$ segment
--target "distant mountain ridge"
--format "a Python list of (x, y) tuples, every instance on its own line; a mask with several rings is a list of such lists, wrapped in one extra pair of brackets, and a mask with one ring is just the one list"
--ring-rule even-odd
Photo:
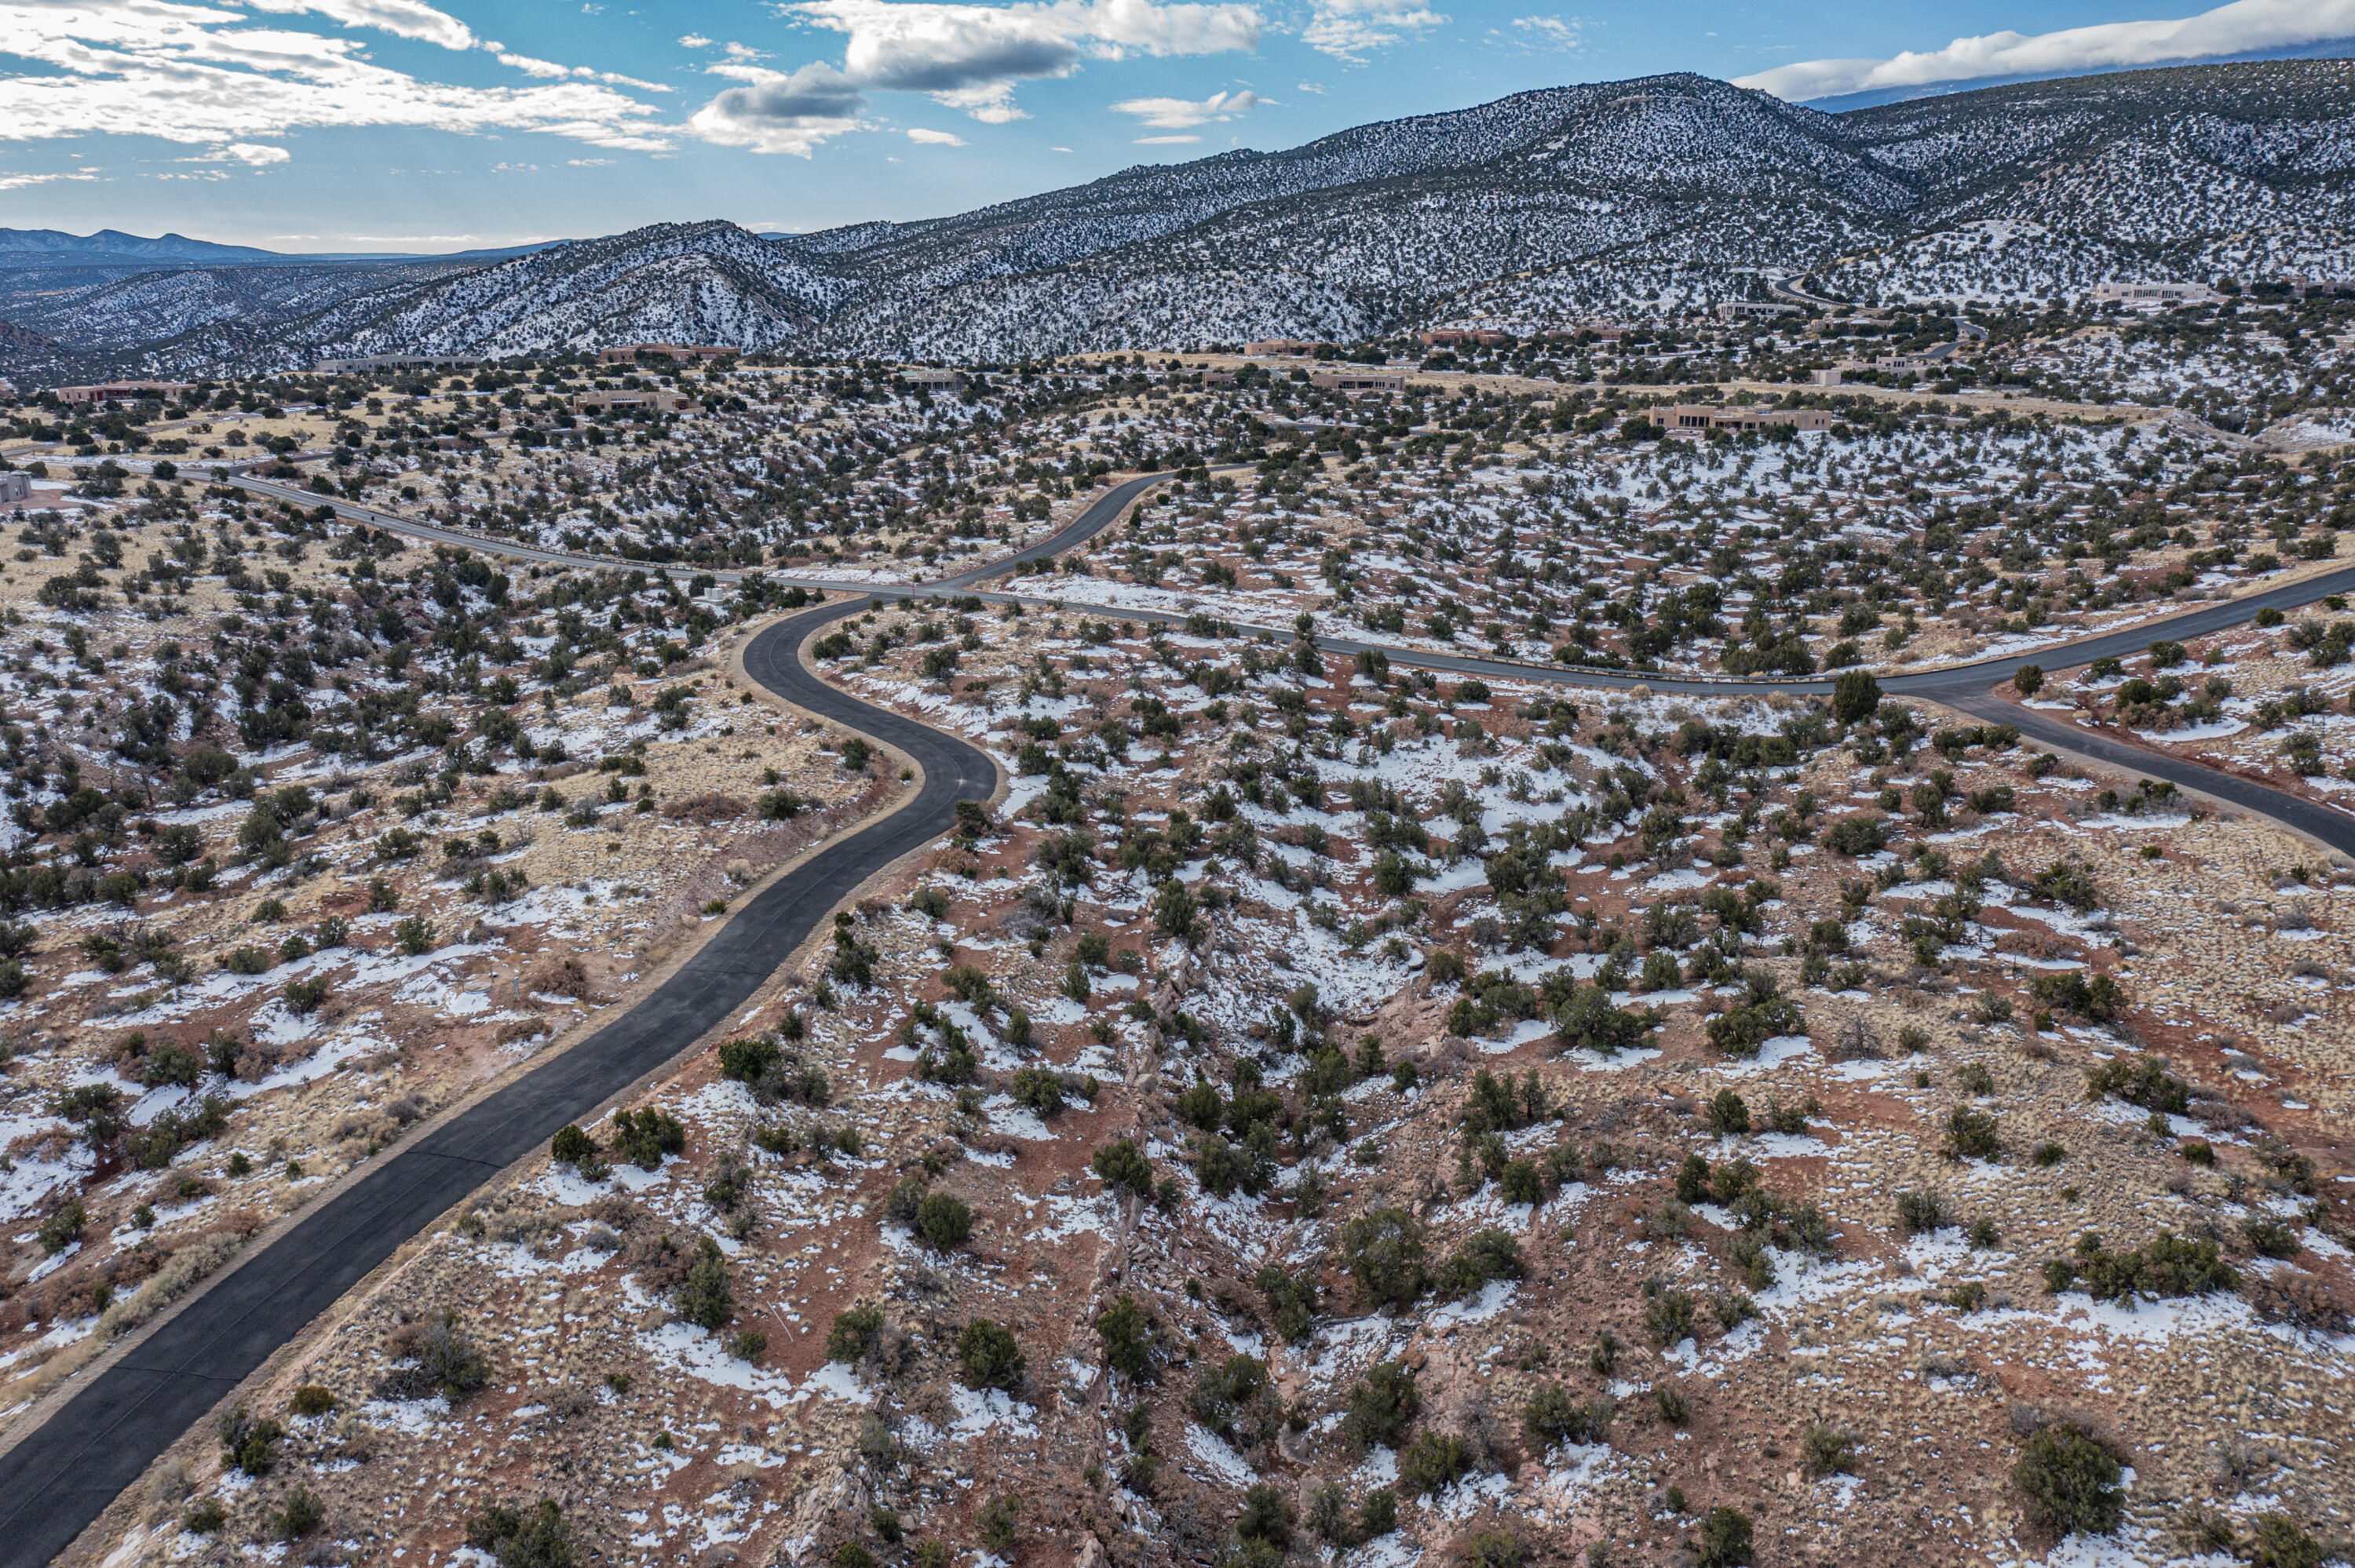
[(285, 259), (272, 251), (194, 239), (173, 232), (150, 239), (108, 228), (88, 236), (76, 236), (52, 229), (28, 230), (0, 228), (0, 266), (36, 264), (45, 261), (86, 265), (95, 262), (119, 261), (215, 263), (239, 261), (275, 262)]
[(1473, 108), (1356, 127), (1281, 153), (1235, 152), (1173, 166), (1137, 166), (1091, 183), (937, 219), (762, 238), (724, 222), (663, 225), (474, 266), (439, 258), (369, 266), (208, 267), (96, 281), (84, 289), (13, 291), (0, 255), (0, 315), (61, 344), (76, 362), (184, 375), (402, 350), (517, 355), (647, 337), (957, 362), (1296, 334), (1347, 338), (1443, 320), (1540, 327), (1667, 301), (1765, 297), (1767, 278), (1803, 271), (1857, 296), (2035, 298), (2104, 277), (2190, 276), (2282, 268), (2355, 274), (2355, 62), (2328, 58), (2128, 72), (2003, 86), (1830, 115), (1689, 73), (1527, 92)]

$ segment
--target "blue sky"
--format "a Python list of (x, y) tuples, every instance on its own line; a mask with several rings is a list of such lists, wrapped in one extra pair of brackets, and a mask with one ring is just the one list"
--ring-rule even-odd
[(2203, 13), (2134, 2), (1815, 4), (1553, 4), (1544, 0), (1051, 0), (1007, 5), (868, 0), (700, 1), (634, 7), (613, 0), (0, 0), (0, 225), (184, 234), (283, 250), (442, 250), (617, 231), (650, 222), (723, 217), (765, 230), (933, 216), (1093, 178), (1137, 163), (1175, 163), (1238, 146), (1284, 148), (1359, 122), (1471, 105), (1524, 89), (1684, 69), (1743, 79), (1794, 99), (1993, 75), (2043, 74), (2268, 48), (2355, 34), (2355, 0), (2241, 0)]

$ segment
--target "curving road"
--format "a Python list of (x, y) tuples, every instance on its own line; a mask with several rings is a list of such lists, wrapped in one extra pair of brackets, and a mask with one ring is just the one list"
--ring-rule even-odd
[[(868, 877), (948, 829), (957, 800), (990, 798), (997, 777), (990, 758), (963, 740), (860, 701), (825, 683), (799, 661), (799, 647), (815, 629), (863, 608), (858, 597), (794, 616), (760, 632), (744, 652), (747, 674), (780, 697), (897, 747), (923, 769), (915, 800), (821, 852), (749, 901), (677, 972), (623, 1017), (374, 1164), (355, 1182), (248, 1255), (0, 1453), (0, 1568), (33, 1568), (60, 1553), (165, 1449), (256, 1368), (409, 1240), (484, 1183), (719, 1024)], [(2355, 818), (2190, 761), (2123, 745), (1992, 697), (1988, 689), (2030, 662), (2058, 668), (2140, 652), (2158, 637), (2188, 638), (2355, 588), (2353, 568), (2031, 654), (1883, 677), (1882, 687), (2011, 724), (2045, 745), (2189, 787), (2271, 818), (2355, 856)], [(1378, 646), (1391, 662), (1462, 673), (1539, 680), (1567, 685), (1742, 696), (1764, 689), (1827, 693), (1831, 678), (1765, 681), (1694, 678), (1553, 666), (1320, 638), (1319, 646), (1344, 656)], [(966, 589), (1019, 562), (1060, 554), (1087, 541), (1167, 474), (1151, 474), (1115, 486), (1055, 535), (1020, 552), (927, 584), (816, 582), (829, 592), (926, 596)], [(523, 560), (606, 568), (641, 565), (483, 537), (329, 499), (339, 516), (416, 536)], [(240, 474), (229, 482), (258, 493), (317, 505), (314, 493)], [(1123, 619), (1174, 623), (1177, 614), (1121, 609)], [(1040, 596), (988, 593), (989, 600), (1040, 602)]]
[[(574, 552), (480, 535), (373, 508), (232, 469), (224, 482), (266, 498), (306, 507), (328, 506), (341, 518), (432, 542), (528, 562), (578, 567), (597, 570), (641, 569), (681, 577), (707, 574), (720, 581), (740, 581), (754, 573), (688, 564), (666, 564)], [(1059, 554), (1090, 538), (1115, 518), (1137, 497), (1171, 476), (1154, 472), (1113, 486), (1057, 533), (1010, 556), (994, 558), (946, 577), (922, 582), (878, 582), (767, 574), (771, 580), (830, 591), (911, 594), (932, 593), (976, 582), (1022, 562)]]
[[(501, 1171), (725, 1022), (847, 896), (874, 874), (947, 832), (958, 800), (989, 800), (998, 782), (995, 763), (967, 742), (848, 695), (821, 680), (799, 661), (800, 646), (818, 627), (862, 609), (865, 601), (856, 598), (793, 616), (758, 633), (744, 652), (747, 673), (779, 697), (897, 747), (922, 769), (915, 799), (819, 853), (744, 904), (677, 971), (620, 1019), (371, 1164), (357, 1180), (243, 1258), (30, 1429), (15, 1433), (0, 1457), (0, 1568), (35, 1568), (62, 1552), (149, 1464), (244, 1379), (414, 1235)], [(1084, 542), (1165, 475), (1150, 475), (1114, 487), (1064, 528), (1027, 550), (918, 590), (937, 592)], [(612, 567), (613, 562), (491, 541), (338, 503), (343, 516), (522, 558)], [(240, 477), (245, 488), (315, 502), (306, 492)], [(838, 584), (858, 592), (879, 585)]]
[[(2221, 771), (2193, 760), (2109, 738), (1991, 696), (1989, 689), (2029, 663), (2057, 670), (2139, 653), (2161, 637), (2180, 641), (2244, 623), (2265, 609), (2291, 610), (2333, 594), (2355, 594), (2355, 566), (2030, 653), (1879, 677), (1885, 692), (1933, 700), (1990, 721), (2010, 723), (2049, 747), (2191, 789), (2269, 819), (2355, 858), (2355, 818), (2336, 808)], [(1376, 649), (1395, 663), (1465, 674), (1515, 677), (1561, 685), (1625, 690), (1636, 686), (1692, 695), (1735, 696), (1778, 689), (1808, 695), (1828, 693), (1833, 678), (1708, 678), (1606, 671), (1420, 650), (1321, 637), (1318, 646), (1344, 656)], [(925, 596), (965, 588), (1005, 572), (1014, 561), (1060, 553), (1088, 540), (1140, 493), (1168, 476), (1152, 475), (1123, 483), (1052, 537), (1010, 559), (998, 559), (941, 581), (922, 584), (816, 583), (828, 590)], [(612, 568), (615, 560), (517, 546), (339, 503), (336, 509), (347, 517), (438, 541), (524, 558)], [(315, 493), (240, 476), (231, 482), (280, 498), (315, 503)], [(1185, 616), (1171, 612), (1124, 608), (1117, 612), (1125, 620), (1179, 625)], [(1047, 603), (1042, 596), (992, 591), (979, 596), (991, 602)], [(1290, 637), (1290, 629), (1237, 623), (1239, 630)]]

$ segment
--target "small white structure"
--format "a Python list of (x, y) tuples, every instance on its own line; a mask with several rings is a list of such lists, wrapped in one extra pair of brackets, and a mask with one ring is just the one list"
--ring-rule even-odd
[(2192, 282), (2113, 282), (2097, 283), (2090, 291), (2090, 298), (2098, 302), (2146, 305), (2158, 305), (2206, 302), (2217, 297), (2206, 284)]

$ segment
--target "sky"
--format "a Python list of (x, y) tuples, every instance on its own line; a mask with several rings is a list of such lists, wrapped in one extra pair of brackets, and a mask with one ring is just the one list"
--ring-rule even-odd
[(1465, 107), (1532, 88), (1691, 69), (1798, 101), (1961, 79), (2058, 74), (2277, 48), (2355, 36), (2355, 0), (2252, 0), (2169, 13), (2149, 0), (1890, 0), (1869, 5), (1811, 0), (1551, 4), (1551, 0), (689, 0), (634, 6), (610, 0), (0, 0), (0, 227), (190, 236), (284, 251), (446, 251), (617, 232), (654, 222), (726, 218), (760, 230), (798, 231), (949, 214), (1148, 164), (1178, 163), (1240, 147), (1281, 149), (1364, 122)]

